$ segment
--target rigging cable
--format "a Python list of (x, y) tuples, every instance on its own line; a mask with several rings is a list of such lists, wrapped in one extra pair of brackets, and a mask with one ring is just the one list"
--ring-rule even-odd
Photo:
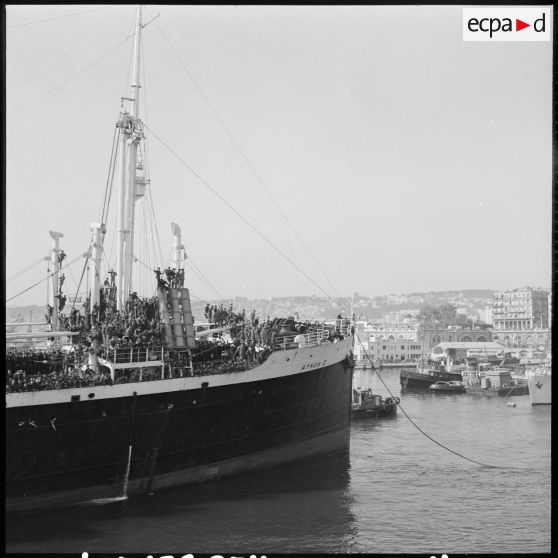
[[(508, 466), (504, 467), (504, 466), (495, 465), (484, 463), (474, 459), (467, 457), (443, 444), (432, 437), (419, 427), (407, 413), (399, 402), (398, 405), (400, 409), (412, 425), (422, 434), (438, 446), (455, 455), (463, 459), (479, 465), (492, 468), (505, 469), (509, 468), (520, 469), (520, 467)], [(365, 349), (356, 331), (355, 332), (355, 336), (367, 359), (380, 380), (391, 397), (395, 397), (380, 375), (379, 370), (375, 368), (371, 358)]]
[(215, 293), (221, 301), (226, 302), (227, 300), (211, 283), (191, 259), (189, 256), (187, 260), (193, 271), (207, 287)]
[[(153, 222), (150, 218), (148, 205), (150, 201), (151, 188), (149, 167), (148, 146), (147, 138), (144, 134), (144, 141), (139, 144), (139, 149), (140, 155), (143, 165), (143, 174), (145, 181), (145, 194), (142, 200), (144, 227), (143, 225), (145, 255), (150, 271), (154, 271), (156, 266), (157, 256), (158, 253), (155, 244), (155, 238), (153, 234)], [(141, 63), (140, 71), (144, 102), (143, 107), (145, 118), (148, 119), (148, 90), (147, 73), (145, 70), (145, 63), (144, 40), (141, 43)], [(151, 242), (149, 242), (148, 233), (149, 226), (151, 229)], [(146, 280), (146, 287), (152, 279), (151, 274)], [(160, 250), (159, 255), (162, 260), (162, 253)]]
[(238, 151), (244, 161), (275, 206), (284, 220), (310, 256), (313, 261), (336, 295), (339, 297), (339, 294), (330, 280), (323, 270), (316, 258), (308, 247), (301, 236), (294, 227), (271, 193), (258, 173), (244, 152), (214, 108), (196, 80), (186, 66), (166, 36), (157, 22), (155, 24), (167, 44), (192, 82), (195, 86), (221, 127)]
[(76, 293), (76, 297), (74, 297), (70, 311), (70, 315), (74, 308), (76, 303), (76, 299), (83, 280), (84, 275), (87, 268), (90, 255), (90, 252), (88, 252), (84, 254), (85, 260), (84, 264), (79, 283), (78, 284)]
[[(148, 202), (149, 208), (151, 212), (150, 218), (150, 222), (152, 231), (152, 235), (153, 243), (155, 242), (155, 238), (157, 239), (159, 260), (161, 262), (159, 266), (164, 267), (163, 260), (163, 252), (159, 233), (157, 223), (155, 216), (155, 212), (151, 187), (146, 189), (148, 196)], [(157, 254), (156, 245), (153, 249), (155, 254)]]
[(85, 14), (107, 9), (114, 6), (104, 6), (102, 7), (93, 9), (80, 12), (77, 12), (60, 16), (39, 20), (34, 21), (10, 26), (7, 26), (6, 29), (10, 29), (19, 28), (31, 25), (44, 23), (47, 22)]
[[(137, 257), (134, 257), (134, 262), (137, 262), (144, 266), (144, 267), (150, 271), (152, 271), (150, 266)], [(151, 296), (156, 296), (156, 290), (155, 288), (155, 293)], [(144, 290), (143, 292), (145, 292)]]
[[(27, 288), (15, 295), (7, 299), (6, 303), (16, 298), (40, 284), (49, 279), (55, 275), (56, 271), (46, 276), (46, 277)], [(69, 266), (76, 262), (83, 255), (81, 254), (73, 260), (67, 263), (64, 267), (60, 268), (60, 272)]]
[(29, 271), (33, 268), (40, 264), (40, 263), (45, 261), (45, 259), (48, 259), (48, 255), (46, 258), (42, 257), (37, 261), (31, 264), (22, 270), (14, 274), (6, 279), (6, 282), (9, 282), (15, 279)]
[(91, 63), (76, 73), (45, 92), (35, 99), (28, 102), (6, 114), (10, 118), (6, 121), (10, 122), (25, 112), (25, 109), (32, 108), (40, 103), (51, 94), (69, 83), (81, 75), (114, 52), (127, 42), (133, 35), (130, 35), (107, 52)]
[(111, 149), (111, 153), (104, 196), (103, 203), (99, 220), (100, 223), (105, 223), (109, 207), (112, 194), (115, 170), (118, 151), (118, 147), (120, 142), (120, 128), (116, 125), (113, 136), (113, 141)]
[(323, 293), (326, 297), (335, 302), (335, 299), (330, 295), (303, 270), (278, 247), (240, 213), (216, 190), (200, 175), (173, 150), (148, 126), (144, 123), (145, 126), (156, 139), (186, 168), (230, 209), (243, 221), (258, 235), (298, 271), (309, 281)]

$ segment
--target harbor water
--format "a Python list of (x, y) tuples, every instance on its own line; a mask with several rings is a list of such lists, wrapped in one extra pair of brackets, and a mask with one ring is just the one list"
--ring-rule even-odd
[[(551, 406), (531, 406), (528, 396), (487, 398), (463, 394), (401, 393), (398, 368), (392, 368), (377, 372), (355, 370), (354, 385), (386, 396), (392, 394), (401, 398), (401, 407), (421, 429), (441, 444), (484, 465), (474, 463), (447, 451), (417, 430), (400, 409), (395, 419), (352, 421), (350, 454), (327, 457), (257, 473), (195, 486), (187, 486), (114, 503), (80, 505), (62, 509), (14, 514), (6, 519), (6, 551), (10, 553), (100, 552), (145, 553), (169, 550), (177, 552), (243, 552), (271, 554), (275, 552), (380, 553), (549, 553), (551, 548)], [(516, 403), (515, 407), (506, 406), (510, 400)]]

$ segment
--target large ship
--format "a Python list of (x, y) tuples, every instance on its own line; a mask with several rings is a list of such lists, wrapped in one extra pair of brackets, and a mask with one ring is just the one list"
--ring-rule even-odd
[[(302, 323), (290, 318), (261, 320), (222, 306), (208, 308), (206, 328), (193, 323), (189, 289), (184, 286), (186, 257), (178, 224), (171, 224), (174, 237), (171, 263), (165, 270), (152, 270), (153, 288), (145, 298), (133, 291), (134, 237), (141, 237), (136, 228), (135, 205), (144, 195), (149, 182), (143, 167), (141, 145), (147, 131), (138, 113), (142, 15), (141, 6), (136, 17), (131, 95), (123, 99), (117, 125), (119, 153), (112, 149), (121, 166), (118, 194), (117, 252), (115, 269), (102, 267), (106, 259), (103, 248), (109, 227), (104, 218), (91, 224), (90, 285), (82, 308), (63, 291), (65, 254), (60, 245), (63, 235), (52, 230), (46, 331), (27, 333), (34, 346), (6, 348), (6, 506), (8, 511), (67, 504), (100, 499), (116, 499), (182, 484), (203, 481), (348, 449), (351, 409), (353, 328), (348, 320), (338, 319), (334, 324)], [(11, 332), (6, 340), (14, 343), (26, 335)]]
[(532, 405), (537, 405), (552, 404), (552, 371), (550, 365), (538, 365), (540, 366), (528, 367), (525, 373), (529, 390), (529, 394)]

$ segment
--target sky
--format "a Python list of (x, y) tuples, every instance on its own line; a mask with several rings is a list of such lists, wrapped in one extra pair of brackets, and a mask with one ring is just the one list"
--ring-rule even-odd
[[(144, 22), (156, 17), (143, 31), (140, 116), (147, 127), (146, 160), (156, 225), (148, 222), (151, 206), (138, 201), (139, 226), (147, 223), (146, 232), (136, 231), (136, 288), (149, 297), (153, 291), (153, 267), (168, 264), (172, 242), (170, 222), (179, 223), (188, 258), (186, 280), (194, 299), (312, 295), (344, 296), (468, 289), (511, 289), (524, 286), (551, 287), (552, 130), (551, 125), (552, 42), (463, 42), (461, 6), (144, 6)], [(45, 304), (46, 261), (51, 245), (49, 230), (62, 232), (61, 246), (74, 264), (65, 272), (68, 295), (76, 292), (90, 241), (89, 223), (98, 220), (106, 185), (114, 131), (122, 97), (129, 97), (135, 6), (12, 5), (6, 7), (6, 299), (9, 305)], [(114, 227), (107, 222), (104, 269), (115, 265)], [(116, 212), (116, 184), (111, 213)]]

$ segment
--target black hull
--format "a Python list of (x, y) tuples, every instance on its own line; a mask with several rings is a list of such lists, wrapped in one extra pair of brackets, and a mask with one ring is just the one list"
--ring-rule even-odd
[(397, 405), (388, 405), (384, 406), (371, 409), (352, 409), (352, 419), (354, 420), (376, 418), (374, 419), (383, 418), (394, 418), (397, 414)]
[(462, 375), (459, 373), (451, 373), (431, 370), (427, 372), (411, 371), (401, 371), (400, 376), (400, 381), (402, 389), (413, 390), (429, 390), (429, 386), (439, 381), (462, 381)]
[(6, 502), (8, 511), (12, 510), (73, 503), (98, 498), (112, 498), (249, 471), (316, 455), (346, 450), (349, 439), (352, 371), (350, 362), (345, 361), (301, 373), (246, 382), (135, 396), (8, 408), (6, 412)]

